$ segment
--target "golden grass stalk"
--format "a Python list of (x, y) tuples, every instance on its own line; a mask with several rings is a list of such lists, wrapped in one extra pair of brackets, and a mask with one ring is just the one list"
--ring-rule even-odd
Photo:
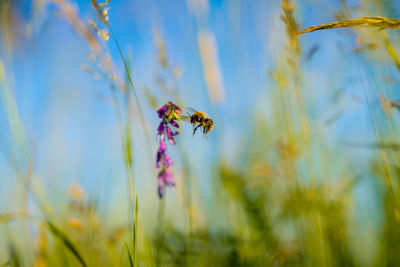
[(309, 27), (296, 33), (299, 34), (303, 34), (321, 30), (339, 28), (362, 27), (376, 27), (380, 30), (385, 29), (396, 29), (400, 28), (400, 20), (394, 19), (378, 16), (374, 17), (361, 17), (361, 18), (345, 20), (340, 22), (332, 22), (327, 24), (323, 24)]
[(93, 51), (96, 53), (100, 52), (101, 47), (94, 34), (90, 29), (80, 18), (76, 9), (73, 4), (68, 1), (62, 0), (52, 0), (52, 2), (59, 6), (59, 14), (65, 18), (74, 28), (77, 32), (79, 34), (87, 41)]
[(204, 74), (210, 99), (212, 103), (220, 103), (224, 102), (225, 98), (225, 92), (222, 73), (220, 66), (218, 52), (217, 42), (213, 33), (205, 30), (206, 31), (201, 31), (198, 35), (198, 40), (199, 50), (201, 58)]
[[(339, 28), (362, 27), (374, 27), (379, 29), (377, 30), (392, 29), (396, 29), (400, 28), (400, 20), (393, 19), (380, 16), (374, 17), (363, 17), (356, 19), (352, 19), (344, 20), (340, 22), (335, 22), (313, 26), (307, 28), (297, 32), (298, 35), (312, 32), (320, 30)], [(387, 155), (380, 149), (379, 152), (383, 165), (385, 175), (385, 179), (388, 187), (394, 208), (394, 214), (397, 222), (400, 222), (400, 218), (399, 213), (400, 208), (396, 197), (394, 191), (390, 172), (387, 160)], [(385, 34), (384, 38), (386, 50), (387, 50), (391, 58), (396, 65), (399, 70), (400, 65), (398, 57), (396, 51), (391, 43), (387, 34)], [(371, 110), (371, 118), (375, 129), (375, 133), (380, 143), (382, 138), (379, 133), (376, 121)], [(367, 99), (370, 98), (369, 94), (364, 87), (367, 102), (371, 102)]]
[(385, 30), (384, 33), (384, 41), (385, 47), (390, 57), (396, 66), (399, 71), (400, 71), (400, 62), (399, 57), (395, 48), (390, 40), (389, 36)]

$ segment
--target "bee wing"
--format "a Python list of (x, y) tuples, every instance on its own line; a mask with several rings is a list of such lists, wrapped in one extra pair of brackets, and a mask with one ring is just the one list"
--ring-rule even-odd
[[(193, 113), (198, 112), (200, 112), (200, 111), (194, 109), (189, 107), (186, 108), (186, 109), (191, 112)], [(206, 117), (210, 118), (210, 116), (208, 116), (208, 114), (202, 111), (201, 112), (204, 113)]]
[(181, 117), (180, 115), (180, 120), (185, 121), (190, 121), (191, 116), (186, 115), (182, 115)]
[(198, 112), (198, 111), (192, 108), (189, 107), (185, 109), (187, 109), (187, 110), (193, 113)]

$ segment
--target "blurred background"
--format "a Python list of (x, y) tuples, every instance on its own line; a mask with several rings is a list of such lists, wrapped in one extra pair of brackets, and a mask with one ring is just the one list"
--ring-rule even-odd
[[(295, 32), (310, 26), (366, 16), (399, 17), (400, 5), (396, 0), (255, 1), (189, 0), (184, 1), (114, 0), (103, 2), (83, 0), (0, 0), (0, 266), (347, 266), (396, 266), (400, 263), (399, 152), (400, 91), (399, 30), (367, 27), (327, 30), (299, 35)], [(186, 111), (190, 108), (206, 112), (214, 121), (214, 128), (205, 139), (200, 132), (192, 137), (192, 125), (181, 122), (176, 146), (168, 145), (176, 187), (167, 187), (163, 199), (158, 198), (156, 160), (158, 116), (156, 110), (170, 100)]]

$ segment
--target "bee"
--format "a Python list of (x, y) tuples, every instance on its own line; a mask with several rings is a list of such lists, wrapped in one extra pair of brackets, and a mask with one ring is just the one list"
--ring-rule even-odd
[(203, 136), (207, 137), (207, 134), (213, 129), (214, 125), (213, 121), (206, 113), (189, 108), (188, 108), (192, 113), (187, 112), (187, 115), (181, 116), (182, 121), (187, 121), (191, 123), (193, 126), (193, 137), (195, 133), (199, 128), (203, 130)]

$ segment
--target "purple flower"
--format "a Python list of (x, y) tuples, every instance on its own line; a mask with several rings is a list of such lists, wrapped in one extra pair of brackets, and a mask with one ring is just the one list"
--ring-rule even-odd
[(165, 152), (164, 155), (164, 163), (167, 168), (173, 165), (173, 161), (172, 160), (167, 152)]
[(170, 102), (166, 104), (165, 105), (158, 109), (157, 114), (158, 112), (159, 118), (160, 118), (164, 117), (167, 110), (168, 110), (168, 106), (169, 107), (171, 102)]
[(178, 131), (174, 132), (168, 127), (167, 127), (166, 131), (167, 129), (167, 134), (168, 138), (171, 137), (178, 135), (180, 133)]
[(158, 150), (156, 157), (156, 168), (159, 169), (160, 167), (160, 165), (162, 157), (162, 152), (161, 154)]
[(160, 145), (158, 151), (158, 152), (163, 153), (166, 151), (166, 145), (163, 139), (165, 138), (160, 138)]
[(175, 186), (175, 181), (173, 179), (173, 175), (171, 170), (169, 169), (165, 169), (164, 173), (163, 174), (164, 183), (167, 185), (171, 186)]
[(168, 122), (173, 126), (177, 128), (179, 128), (179, 126), (176, 121), (172, 120)]
[(173, 175), (169, 168), (168, 170), (167, 168), (163, 170), (158, 174), (158, 194), (161, 199), (164, 193), (164, 187), (167, 186), (175, 186), (175, 182), (173, 179)]
[(177, 105), (173, 105), (175, 106), (175, 113), (179, 115), (180, 115), (182, 111), (181, 110)]
[(165, 130), (165, 125), (163, 124), (166, 124), (162, 121), (159, 126), (158, 129), (158, 133), (160, 134), (164, 132)]
[(160, 170), (158, 174), (158, 194), (160, 198), (164, 195), (164, 186), (174, 186), (173, 174), (170, 168), (173, 164), (173, 162), (166, 150), (167, 148), (166, 144), (164, 140), (166, 135), (168, 142), (172, 145), (176, 144), (174, 137), (180, 133), (178, 131), (174, 132), (168, 127), (168, 123), (169, 124), (174, 127), (179, 128), (178, 123), (174, 120), (179, 120), (179, 116), (181, 113), (181, 109), (176, 105), (171, 102), (169, 102), (158, 109), (157, 113), (161, 121), (158, 127), (157, 132), (157, 138), (159, 138), (159, 147), (157, 151), (156, 158), (156, 168)]
[(168, 140), (171, 145), (175, 145), (176, 143), (173, 137), (179, 134), (179, 132), (175, 131), (177, 132), (173, 132), (169, 127), (166, 128), (167, 136)]

